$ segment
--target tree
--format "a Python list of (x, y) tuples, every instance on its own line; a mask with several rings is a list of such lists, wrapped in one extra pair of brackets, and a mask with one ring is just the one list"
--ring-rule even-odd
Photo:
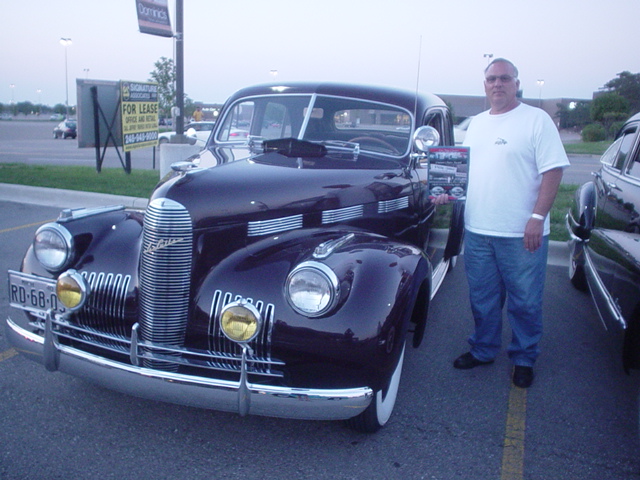
[(556, 115), (558, 117), (560, 128), (581, 128), (588, 124), (591, 120), (590, 107), (591, 102), (587, 101), (579, 101), (577, 102), (572, 102), (569, 106), (559, 103), (557, 105), (558, 111)]
[(592, 103), (591, 108), (591, 114), (592, 120), (603, 125), (608, 133), (612, 135), (611, 127), (615, 122), (625, 120), (629, 115), (629, 103), (627, 99), (616, 93), (606, 93), (595, 98)]
[(613, 79), (606, 83), (604, 87), (609, 92), (617, 93), (628, 101), (631, 113), (640, 111), (640, 73), (636, 74), (633, 74), (628, 71), (624, 71), (617, 74), (618, 78)]
[[(171, 117), (171, 109), (176, 103), (176, 90), (175, 86), (176, 78), (176, 68), (173, 60), (162, 56), (154, 65), (156, 69), (150, 73), (151, 78), (149, 80), (158, 83), (158, 92), (159, 112), (161, 117)], [(193, 102), (185, 93), (184, 97), (185, 115), (190, 115), (189, 108), (193, 113)]]
[(176, 92), (175, 87), (176, 74), (175, 67), (173, 60), (162, 56), (154, 65), (156, 69), (150, 73), (151, 76), (150, 81), (158, 83), (158, 99), (160, 116), (170, 117), (171, 108), (175, 103)]

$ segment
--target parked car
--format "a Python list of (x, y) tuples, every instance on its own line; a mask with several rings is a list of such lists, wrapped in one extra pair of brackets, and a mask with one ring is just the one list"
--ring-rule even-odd
[[(423, 339), (429, 304), (460, 251), (463, 233), (463, 201), (436, 208), (429, 199), (427, 151), (430, 145), (453, 145), (452, 119), (445, 103), (436, 96), (359, 85), (299, 83), (243, 88), (228, 100), (204, 151), (189, 160), (176, 163), (150, 196), (146, 212), (118, 207), (64, 210), (57, 221), (41, 226), (18, 271), (9, 271), (11, 304), (27, 314), (7, 320), (8, 339), (20, 352), (44, 364), (48, 370), (59, 370), (132, 395), (204, 408), (289, 418), (344, 420), (360, 431), (373, 432), (386, 423), (394, 408), (407, 343), (417, 348)], [(248, 137), (233, 136), (239, 125), (249, 133)]]
[(57, 125), (53, 130), (53, 136), (55, 140), (60, 138), (64, 139), (71, 138), (75, 139), (77, 136), (77, 122), (74, 120), (64, 120)]
[(593, 181), (582, 185), (577, 192), (573, 206), (567, 217), (567, 226), (571, 237), (570, 278), (573, 285), (580, 290), (589, 291), (605, 328), (612, 332), (622, 333), (624, 338), (622, 348), (622, 364), (626, 371), (640, 368), (640, 141), (640, 114), (636, 114), (626, 122), (613, 143), (602, 156), (600, 169), (594, 173)]
[(462, 144), (464, 141), (468, 127), (474, 117), (472, 116), (464, 119), (459, 124), (454, 126), (454, 132), (455, 144)]
[[(184, 130), (185, 135), (196, 139), (196, 144), (204, 147), (215, 125), (215, 122), (209, 121), (201, 121), (199, 122), (192, 122), (185, 125)], [(158, 142), (161, 144), (170, 142), (171, 136), (176, 134), (175, 130), (170, 132), (163, 132), (159, 134)]]

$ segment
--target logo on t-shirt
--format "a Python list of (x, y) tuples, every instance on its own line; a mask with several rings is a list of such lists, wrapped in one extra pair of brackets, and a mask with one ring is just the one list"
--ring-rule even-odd
[(496, 141), (495, 142), (496, 145), (506, 145), (507, 143), (507, 141), (499, 137), (498, 137)]

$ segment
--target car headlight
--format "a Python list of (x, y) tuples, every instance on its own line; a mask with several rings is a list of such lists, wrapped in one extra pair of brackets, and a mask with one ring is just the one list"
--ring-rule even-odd
[(231, 302), (222, 308), (220, 322), (222, 331), (230, 340), (243, 343), (250, 342), (259, 333), (262, 322), (262, 318), (258, 310), (251, 304), (245, 301)]
[(67, 264), (70, 259), (73, 248), (73, 237), (67, 229), (56, 223), (49, 223), (42, 226), (37, 230), (33, 243), (34, 252), (37, 259), (47, 270), (54, 271), (62, 270)]
[(56, 284), (56, 293), (58, 298), (68, 310), (73, 311), (81, 309), (89, 295), (89, 287), (85, 278), (75, 270), (69, 270), (60, 275)]
[(331, 268), (322, 263), (311, 261), (299, 264), (289, 275), (286, 282), (286, 296), (292, 308), (297, 312), (308, 317), (317, 317), (326, 314), (337, 304), (340, 294), (338, 278)]
[(420, 152), (426, 153), (430, 147), (438, 146), (440, 143), (440, 135), (438, 131), (434, 128), (430, 126), (422, 126), (415, 131), (413, 135), (413, 141), (416, 149)]

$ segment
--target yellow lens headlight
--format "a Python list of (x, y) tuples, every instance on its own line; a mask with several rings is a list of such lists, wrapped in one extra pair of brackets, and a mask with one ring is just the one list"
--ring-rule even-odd
[(232, 341), (244, 343), (251, 341), (259, 333), (262, 321), (261, 316), (257, 309), (251, 304), (244, 301), (230, 303), (222, 308), (220, 322), (223, 333)]
[(80, 309), (84, 304), (89, 294), (89, 287), (84, 277), (74, 270), (69, 270), (60, 275), (57, 281), (56, 288), (57, 297), (66, 308), (72, 311)]

